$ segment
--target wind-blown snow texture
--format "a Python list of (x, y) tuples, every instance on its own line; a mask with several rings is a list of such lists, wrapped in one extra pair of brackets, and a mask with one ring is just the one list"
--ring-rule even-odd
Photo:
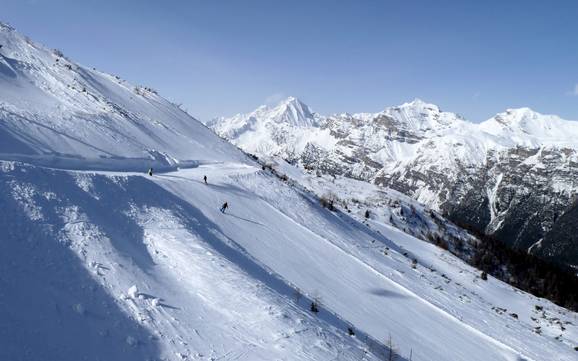
[(565, 234), (558, 225), (564, 214), (575, 213), (578, 172), (578, 122), (563, 120), (556, 116), (539, 114), (527, 108), (511, 109), (479, 124), (469, 122), (456, 114), (442, 111), (435, 105), (417, 100), (376, 113), (346, 114), (321, 116), (297, 99), (289, 98), (273, 108), (261, 107), (251, 114), (216, 119), (208, 123), (217, 133), (249, 153), (261, 156), (279, 156), (309, 169), (317, 169), (327, 174), (338, 174), (394, 188), (413, 197), (420, 202), (447, 213), (453, 219), (499, 237), (514, 246), (560, 262), (578, 266), (577, 228)]
[[(0, 360), (374, 360), (388, 358), (388, 338), (400, 359), (425, 360), (575, 360), (578, 315), (492, 279), (481, 281), (476, 271), (447, 252), (402, 232), (376, 217), (364, 222), (357, 214), (334, 213), (322, 208), (314, 194), (279, 180), (180, 110), (151, 91), (129, 85), (109, 75), (88, 70), (24, 38), (7, 26), (0, 26), (1, 91), (0, 224)], [(310, 113), (304, 106), (282, 121), (291, 123)], [(151, 165), (165, 169), (151, 177), (143, 172)], [(319, 304), (320, 313), (309, 312), (313, 299)], [(231, 206), (224, 215), (218, 208), (226, 200)], [(348, 336), (348, 326), (356, 333)]]

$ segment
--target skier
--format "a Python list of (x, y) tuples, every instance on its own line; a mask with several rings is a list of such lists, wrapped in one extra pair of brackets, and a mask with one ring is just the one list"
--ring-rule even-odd
[(148, 173), (149, 176), (152, 176), (153, 174), (153, 168), (151, 168), (153, 167), (149, 168)]
[(208, 184), (207, 181), (207, 177), (208, 176), (204, 175), (204, 183), (207, 184)]
[(221, 212), (224, 213), (225, 213), (225, 211), (228, 207), (228, 203), (226, 202), (225, 202), (220, 209)]

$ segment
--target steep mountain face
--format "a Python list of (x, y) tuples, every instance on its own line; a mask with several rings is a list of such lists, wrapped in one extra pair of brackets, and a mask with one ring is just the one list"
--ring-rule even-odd
[[(311, 134), (309, 130), (318, 129), (323, 120), (319, 115), (311, 111), (309, 107), (296, 98), (290, 97), (274, 108), (264, 106), (260, 107), (248, 115), (239, 115), (229, 119), (216, 119), (206, 124), (210, 127), (217, 130), (218, 134), (227, 139), (238, 139), (246, 145), (245, 149), (251, 153), (272, 154), (282, 153), (287, 154), (295, 154), (301, 151), (304, 146), (315, 139), (319, 142), (320, 133)], [(325, 132), (325, 138), (329, 138), (329, 132)]]
[(207, 148), (202, 139), (211, 136), (211, 131), (147, 87), (134, 86), (117, 77), (79, 65), (69, 60), (58, 50), (52, 50), (33, 42), (2, 23), (0, 27), (0, 103), (0, 153), (3, 159), (23, 160), (37, 164), (83, 168), (114, 168), (122, 158), (124, 168), (129, 162), (135, 170), (153, 166), (157, 168), (167, 168), (188, 160), (223, 159), (233, 156), (226, 144), (217, 143)]
[[(230, 119), (220, 118), (208, 124), (219, 134), (246, 151), (258, 155), (279, 156), (310, 169), (316, 169), (329, 174), (338, 174), (392, 188), (407, 194), (419, 201), (447, 214), (449, 218), (500, 238), (514, 247), (531, 252), (540, 256), (572, 265), (578, 265), (578, 246), (569, 235), (560, 232), (552, 233), (565, 214), (572, 211), (578, 184), (576, 180), (578, 175), (578, 123), (561, 119), (555, 116), (543, 115), (526, 108), (508, 110), (480, 124), (471, 123), (454, 113), (441, 111), (436, 105), (417, 100), (376, 113), (345, 114), (322, 116), (309, 111), (308, 119), (278, 124), (289, 100), (274, 108), (262, 107), (249, 115), (238, 115)], [(233, 125), (239, 130), (233, 133), (225, 131)], [(258, 129), (246, 125), (259, 124)], [(273, 120), (269, 114), (277, 114)]]

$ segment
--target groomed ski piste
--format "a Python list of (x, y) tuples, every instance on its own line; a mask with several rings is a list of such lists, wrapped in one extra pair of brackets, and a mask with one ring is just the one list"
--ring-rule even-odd
[[(154, 92), (133, 87), (116, 78), (73, 63), (2, 25), (0, 58), (0, 206), (0, 360), (388, 360), (392, 349), (397, 360), (504, 360), (509, 361), (576, 360), (577, 315), (494, 279), (480, 280), (478, 272), (444, 250), (410, 236), (376, 218), (363, 223), (357, 216), (321, 207), (318, 197), (275, 176)], [(230, 207), (223, 213), (218, 210), (225, 201)], [(151, 177), (145, 173), (149, 166), (156, 168)], [(310, 311), (314, 302), (319, 312)]]

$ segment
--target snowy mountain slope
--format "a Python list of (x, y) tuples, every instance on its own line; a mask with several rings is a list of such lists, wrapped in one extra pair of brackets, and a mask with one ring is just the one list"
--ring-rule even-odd
[[(132, 86), (118, 78), (74, 64), (59, 53), (36, 44), (3, 24), (0, 34), (0, 159), (24, 161), (31, 165), (2, 162), (2, 248), (0, 308), (1, 324), (0, 359), (21, 360), (69, 360), (84, 359), (131, 360), (232, 359), (265, 360), (286, 358), (307, 360), (330, 359), (359, 359), (370, 340), (362, 343), (343, 332), (344, 324), (337, 318), (329, 318), (327, 322), (306, 312), (306, 307), (295, 306), (268, 283), (247, 271), (260, 268), (251, 260), (230, 259), (218, 252), (220, 240), (209, 223), (201, 234), (197, 226), (207, 220), (200, 213), (189, 211), (185, 217), (171, 214), (184, 203), (140, 177), (133, 177), (63, 172), (37, 167), (46, 165), (63, 169), (107, 169), (144, 171), (150, 166), (166, 170), (227, 161), (250, 163), (246, 156), (150, 89)], [(374, 353), (382, 350), (376, 343)]]
[[(578, 265), (578, 245), (567, 239), (556, 240), (547, 235), (562, 215), (572, 209), (578, 186), (576, 182), (578, 174), (578, 123), (561, 119), (555, 116), (543, 115), (526, 108), (509, 110), (479, 124), (470, 123), (457, 114), (441, 111), (437, 106), (417, 100), (387, 109), (378, 113), (343, 114), (328, 116), (317, 115), (318, 125), (305, 128), (268, 119), (269, 112), (277, 114), (285, 109), (283, 104), (266, 112), (235, 116), (235, 120), (221, 118), (207, 124), (219, 134), (247, 152), (261, 156), (278, 156), (309, 169), (317, 169), (326, 174), (341, 175), (390, 187), (409, 195), (419, 201), (445, 213), (453, 219), (499, 237), (515, 247), (573, 265)], [(248, 127), (238, 126), (242, 131), (232, 134), (225, 131), (232, 124), (247, 124), (250, 120), (261, 125), (258, 130)]]
[[(66, 87), (66, 72), (51, 69), (50, 52), (3, 26), (2, 69), (0, 89), (11, 89), (1, 94), (2, 151), (0, 157), (0, 311), (0, 360), (81, 360), (374, 360), (387, 358), (392, 347), (401, 360), (572, 360), (576, 357), (577, 315), (490, 278), (481, 282), (478, 272), (443, 250), (391, 227), (384, 218), (375, 217), (364, 224), (354, 215), (326, 210), (314, 194), (280, 180), (168, 102), (147, 89), (139, 99), (107, 75), (87, 71), (99, 81), (88, 82), (89, 75), (78, 75), (78, 81), (94, 84), (104, 99), (113, 99), (116, 106), (102, 112)], [(323, 120), (301, 105), (287, 105), (294, 117), (279, 117), (281, 124), (309, 113), (315, 121), (296, 122), (312, 129)], [(143, 171), (150, 165), (166, 170), (148, 177)], [(218, 209), (225, 200), (231, 206), (224, 215)], [(67, 60), (66, 70), (85, 69)], [(311, 302), (316, 302), (320, 312), (311, 312)]]
[[(359, 250), (381, 256), (392, 256), (401, 253), (412, 269), (418, 269), (422, 266), (434, 275), (434, 279), (441, 282), (436, 285), (427, 274), (419, 274), (419, 278), (434, 288), (426, 291), (419, 281), (405, 278), (405, 272), (393, 272), (389, 275), (402, 275), (398, 280), (406, 287), (425, 297), (429, 301), (444, 309), (448, 307), (446, 294), (440, 299), (436, 292), (445, 292), (448, 287), (453, 289), (452, 293), (461, 303), (457, 306), (451, 302), (450, 309), (463, 307), (463, 313), (450, 312), (461, 320), (465, 319), (464, 315), (472, 311), (472, 303), (482, 308), (486, 305), (498, 314), (506, 314), (517, 319), (519, 314), (506, 309), (509, 306), (497, 306), (498, 304), (511, 305), (510, 301), (504, 301), (503, 290), (508, 289), (520, 292), (504, 283), (502, 291), (471, 289), (472, 281), (467, 277), (463, 278), (464, 269), (461, 262), (446, 252), (439, 253), (439, 249), (411, 237), (408, 233), (414, 234), (422, 239), (426, 238), (466, 258), (471, 254), (471, 248), (479, 241), (441, 217), (416, 202), (397, 192), (347, 178), (316, 175), (293, 166), (284, 161), (271, 160), (272, 167), (283, 180), (287, 175), (290, 183), (294, 181), (321, 196), (335, 199), (335, 207), (351, 214), (354, 218), (395, 242), (400, 247), (392, 253), (389, 247), (372, 241), (368, 244), (357, 246)], [(543, 331), (541, 319), (545, 318), (540, 305), (524, 316), (534, 325), (532, 330), (540, 335)], [(546, 324), (555, 324), (555, 328), (548, 331), (558, 335), (558, 331), (566, 330), (563, 322), (559, 324), (555, 316), (547, 316)], [(476, 329), (489, 330), (485, 316), (475, 324)], [(474, 274), (473, 285), (483, 281)], [(513, 302), (521, 305), (524, 301), (518, 300)], [(364, 214), (366, 210), (370, 210), (369, 217)], [(446, 262), (456, 266), (448, 267)], [(480, 292), (484, 293), (483, 297), (478, 297)], [(444, 261), (439, 263), (438, 257)], [(508, 330), (513, 326), (507, 325)], [(553, 337), (558, 340), (558, 336)]]
[[(310, 360), (335, 359), (359, 359), (365, 352), (361, 342), (305, 311), (305, 299), (300, 307), (274, 289), (266, 277), (256, 277), (260, 268), (253, 260), (228, 245), (227, 233), (206, 217), (210, 210), (187, 203), (140, 175), (120, 174), (73, 173), (4, 162), (1, 181), (2, 204), (12, 211), (0, 217), (5, 235), (2, 240), (2, 266), (0, 309), (2, 315), (0, 360), (73, 360), (77, 359), (140, 360), (220, 359), (251, 360), (289, 359)], [(224, 185), (217, 188), (226, 194), (235, 190), (233, 185)], [(196, 178), (178, 181), (189, 189)], [(158, 182), (178, 176), (166, 174)]]
[(134, 170), (153, 166), (164, 168), (193, 159), (199, 160), (210, 159), (225, 160), (239, 155), (230, 151), (227, 145), (216, 143), (207, 148), (202, 140), (210, 135), (210, 131), (149, 88), (132, 86), (122, 79), (71, 62), (58, 51), (52, 50), (34, 43), (3, 23), (0, 27), (0, 114), (0, 153), (3, 159), (12, 159), (59, 167), (114, 169), (120, 158), (124, 159), (121, 166), (126, 169), (128, 157), (134, 164)]
[(304, 169), (288, 163), (280, 158), (273, 158), (266, 160), (261, 157), (260, 161), (282, 178), (287, 178), (291, 184), (304, 190), (313, 193), (327, 204), (327, 208), (338, 208), (353, 215), (367, 225), (368, 220), (379, 220), (419, 239), (430, 242), (449, 250), (463, 259), (470, 260), (473, 254), (473, 248), (480, 241), (466, 231), (453, 224), (437, 212), (417, 202), (411, 198), (397, 191), (350, 178), (336, 175), (329, 176), (316, 171)]
[[(575, 358), (576, 315), (491, 278), (486, 282), (480, 280), (477, 272), (446, 252), (375, 220), (369, 228), (344, 214), (328, 212), (309, 196), (250, 166), (239, 164), (212, 165), (149, 177), (140, 174), (55, 171), (4, 162), (4, 193), (21, 213), (14, 225), (47, 224), (57, 236), (49, 241), (55, 246), (71, 250), (91, 280), (85, 292), (90, 295), (103, 288), (108, 296), (106, 309), (77, 294), (60, 300), (49, 297), (51, 288), (71, 289), (67, 279), (49, 287), (40, 284), (36, 292), (49, 295), (41, 299), (48, 311), (39, 319), (50, 323), (51, 317), (85, 323), (100, 338), (120, 348), (129, 357), (137, 358), (140, 352), (158, 351), (158, 357), (175, 358), (176, 352), (189, 358), (240, 359), (359, 359), (364, 355), (363, 332), (384, 343), (390, 335), (399, 354), (407, 358), (411, 350), (413, 360), (543, 360), (553, 356), (558, 360), (571, 360)], [(23, 332), (19, 320), (26, 311), (34, 316), (37, 308), (20, 306), (20, 297), (12, 297), (1, 302), (14, 310), (8, 328)], [(111, 308), (127, 313), (121, 327), (110, 330)], [(305, 297), (319, 300), (321, 312), (318, 316), (307, 313), (309, 304)], [(9, 267), (5, 282), (10, 288), (22, 283)], [(218, 205), (226, 199), (232, 207), (225, 216), (218, 211)], [(344, 325), (350, 324), (358, 334), (356, 338), (347, 337)], [(35, 270), (47, 260), (35, 257), (30, 262)], [(299, 289), (302, 297), (297, 304), (290, 289)], [(62, 262), (47, 262), (46, 267), (58, 269)], [(63, 345), (55, 340), (53, 352), (57, 355)], [(46, 345), (35, 345), (29, 354), (45, 349)], [(11, 344), (20, 346), (23, 339), (9, 338)], [(209, 185), (202, 184), (202, 175), (208, 175)], [(135, 323), (141, 334), (125, 325)], [(14, 239), (8, 239), (9, 248), (19, 243)], [(418, 260), (415, 270), (410, 263), (414, 256)], [(20, 288), (24, 299), (33, 295)], [(30, 307), (41, 300), (32, 296)], [(535, 310), (535, 304), (543, 307), (544, 314)], [(109, 215), (99, 208), (114, 209)], [(533, 331), (541, 326), (541, 336)]]

